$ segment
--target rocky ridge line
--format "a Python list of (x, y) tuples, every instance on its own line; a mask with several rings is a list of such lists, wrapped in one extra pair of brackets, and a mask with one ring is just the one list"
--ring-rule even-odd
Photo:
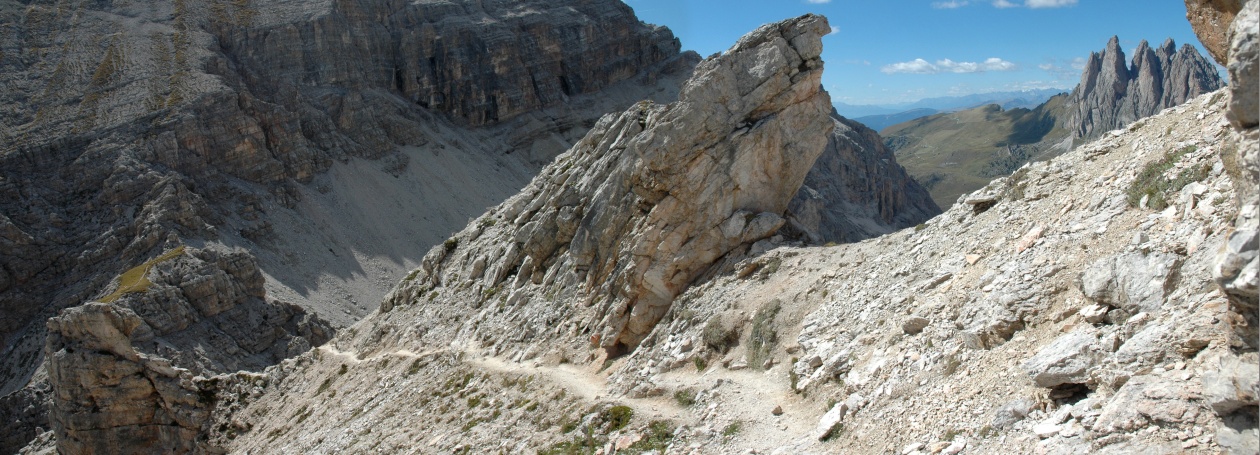
[[(382, 313), (398, 308), (404, 310), (380, 318), (376, 327), (391, 325), (405, 318), (459, 310), (473, 300), (476, 306), (502, 304), (515, 309), (503, 316), (481, 313), (460, 328), (434, 326), (422, 339), (486, 341), (491, 333), (477, 330), (484, 317), (517, 329), (507, 336), (495, 332), (495, 341), (537, 342), (537, 337), (586, 338), (615, 356), (632, 350), (668, 309), (674, 297), (718, 260), (773, 234), (785, 223), (782, 214), (824, 146), (825, 135), (834, 125), (826, 115), (828, 96), (817, 87), (822, 70), (820, 37), (826, 34), (826, 20), (814, 15), (760, 27), (723, 54), (700, 63), (674, 103), (665, 106), (644, 102), (621, 114), (605, 116), (587, 136), (534, 179), (531, 185), (425, 256), (424, 264), (382, 302)], [(571, 322), (546, 334), (536, 332), (562, 318)], [(539, 300), (543, 292), (557, 297)], [(803, 131), (824, 133), (801, 137)]]

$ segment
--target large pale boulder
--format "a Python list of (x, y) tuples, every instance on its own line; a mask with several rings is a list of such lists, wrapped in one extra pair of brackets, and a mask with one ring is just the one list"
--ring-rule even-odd
[(1260, 37), (1257, 30), (1260, 26), (1260, 2), (1252, 0), (1244, 6), (1234, 21), (1229, 31), (1229, 60), (1227, 65), (1231, 86), (1230, 110), (1228, 115), (1234, 125), (1241, 128), (1251, 128), (1260, 124), (1260, 78)]
[(1175, 272), (1180, 266), (1180, 259), (1175, 255), (1157, 252), (1146, 254), (1139, 252), (1129, 252), (1096, 261), (1082, 272), (1078, 281), (1078, 285), (1083, 294), (1090, 299), (1101, 304), (1122, 309), (1131, 314), (1142, 312), (1157, 312), (1161, 310), (1165, 296), (1170, 290), (1175, 279)]
[[(387, 298), (381, 310), (418, 301), (432, 289), (446, 287), (454, 301), (482, 300), (498, 295), (510, 306), (535, 299), (535, 304), (492, 319), (513, 319), (507, 338), (526, 340), (561, 317), (582, 322), (574, 331), (593, 335), (592, 341), (618, 355), (637, 345), (664, 315), (675, 297), (724, 256), (772, 235), (784, 224), (783, 213), (825, 145), (832, 127), (829, 96), (820, 89), (822, 38), (830, 30), (824, 17), (808, 15), (760, 27), (723, 53), (700, 63), (674, 103), (665, 106), (644, 101), (624, 112), (603, 117), (581, 141), (551, 164), (521, 193), (493, 209), (425, 257), (421, 269)], [(540, 303), (538, 294), (582, 302), (573, 306)], [(531, 293), (519, 292), (532, 285), (546, 288)]]
[(151, 342), (154, 337), (153, 331), (134, 311), (111, 304), (92, 303), (69, 309), (49, 320), (48, 357), (49, 380), (53, 387), (53, 402), (50, 421), (56, 433), (59, 453), (185, 453), (193, 451), (202, 422), (206, 421), (210, 409), (198, 399), (197, 388), (191, 383), (191, 375), (182, 375), (163, 360), (142, 355), (133, 348), (132, 343)]
[(1066, 384), (1075, 384), (1084, 383), (1088, 378), (1088, 370), (1100, 361), (1105, 353), (1098, 340), (1098, 332), (1090, 327), (1061, 336), (1024, 362), (1021, 367), (1037, 386), (1051, 388)]

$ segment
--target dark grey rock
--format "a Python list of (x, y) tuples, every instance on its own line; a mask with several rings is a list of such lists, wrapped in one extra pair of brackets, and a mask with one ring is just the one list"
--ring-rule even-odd
[(1067, 110), (1065, 124), (1076, 138), (1094, 138), (1107, 131), (1124, 127), (1130, 123), (1224, 86), (1214, 67), (1191, 46), (1185, 45), (1177, 51), (1171, 38), (1157, 49), (1152, 49), (1144, 39), (1139, 45), (1131, 64), (1126, 66), (1125, 55), (1119, 44), (1118, 37), (1113, 37), (1101, 53), (1092, 53), (1082, 74), (1081, 81), (1065, 102)]
[(788, 215), (793, 227), (803, 232), (812, 243), (847, 243), (874, 237), (921, 223), (941, 213), (941, 209), (932, 200), (929, 193), (897, 163), (894, 153), (887, 148), (876, 132), (859, 123), (833, 114), (835, 128), (829, 137), (827, 145), (789, 205)]

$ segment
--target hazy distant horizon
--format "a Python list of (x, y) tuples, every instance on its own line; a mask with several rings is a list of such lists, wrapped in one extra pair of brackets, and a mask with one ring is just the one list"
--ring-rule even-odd
[(1206, 56), (1186, 19), (1183, 0), (981, 0), (925, 0), (890, 2), (871, 2), (847, 0), (792, 0), (768, 3), (762, 0), (732, 0), (719, 3), (701, 0), (625, 0), (643, 21), (671, 28), (684, 47), (705, 56), (728, 49), (740, 36), (764, 24), (810, 12), (827, 16), (835, 32), (824, 38), (824, 85), (835, 101), (855, 105), (886, 105), (905, 104), (928, 98), (1035, 89), (1071, 90), (1079, 82), (1081, 70), (1090, 53), (1102, 50), (1111, 36), (1118, 36), (1128, 58), (1142, 39), (1156, 46), (1171, 38), (1180, 46), (1190, 43)]

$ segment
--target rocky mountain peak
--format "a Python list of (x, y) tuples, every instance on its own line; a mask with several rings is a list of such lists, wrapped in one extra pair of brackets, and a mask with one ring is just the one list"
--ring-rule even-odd
[(1146, 40), (1141, 41), (1135, 51), (1131, 62), (1127, 61), (1117, 36), (1113, 36), (1101, 52), (1091, 54), (1079, 84), (1066, 103), (1068, 112), (1065, 124), (1076, 138), (1093, 138), (1102, 132), (1120, 128), (1138, 119), (1152, 115), (1164, 109), (1181, 104), (1199, 95), (1221, 88), (1224, 84), (1213, 65), (1200, 55), (1193, 46), (1185, 45), (1178, 51), (1171, 37), (1154, 50)]
[[(415, 318), (478, 314), (459, 327), (420, 323), (431, 330), (421, 337), (440, 344), (483, 342), (477, 327), (510, 327), (511, 336), (493, 336), (496, 343), (585, 334), (614, 356), (634, 348), (670, 308), (673, 299), (723, 257), (745, 251), (755, 242), (773, 235), (785, 222), (782, 214), (824, 146), (831, 128), (829, 96), (820, 88), (822, 37), (829, 31), (826, 19), (808, 15), (758, 28), (727, 51), (700, 63), (674, 103), (662, 106), (645, 101), (619, 114), (606, 115), (580, 142), (545, 169), (524, 191), (493, 209), (426, 256), (420, 269), (386, 298), (382, 312), (418, 305), (415, 310), (396, 311), (373, 322), (387, 325), (397, 313), (412, 326)], [(499, 299), (513, 310), (505, 314), (478, 312), (466, 306)], [(573, 324), (541, 332), (563, 318)], [(509, 342), (493, 349), (520, 349)], [(558, 305), (552, 301), (571, 301), (572, 305)]]
[(1175, 52), (1176, 48), (1175, 41), (1170, 37), (1165, 40), (1160, 46), (1157, 51), (1161, 57), (1161, 58), (1166, 57), (1170, 58)]

